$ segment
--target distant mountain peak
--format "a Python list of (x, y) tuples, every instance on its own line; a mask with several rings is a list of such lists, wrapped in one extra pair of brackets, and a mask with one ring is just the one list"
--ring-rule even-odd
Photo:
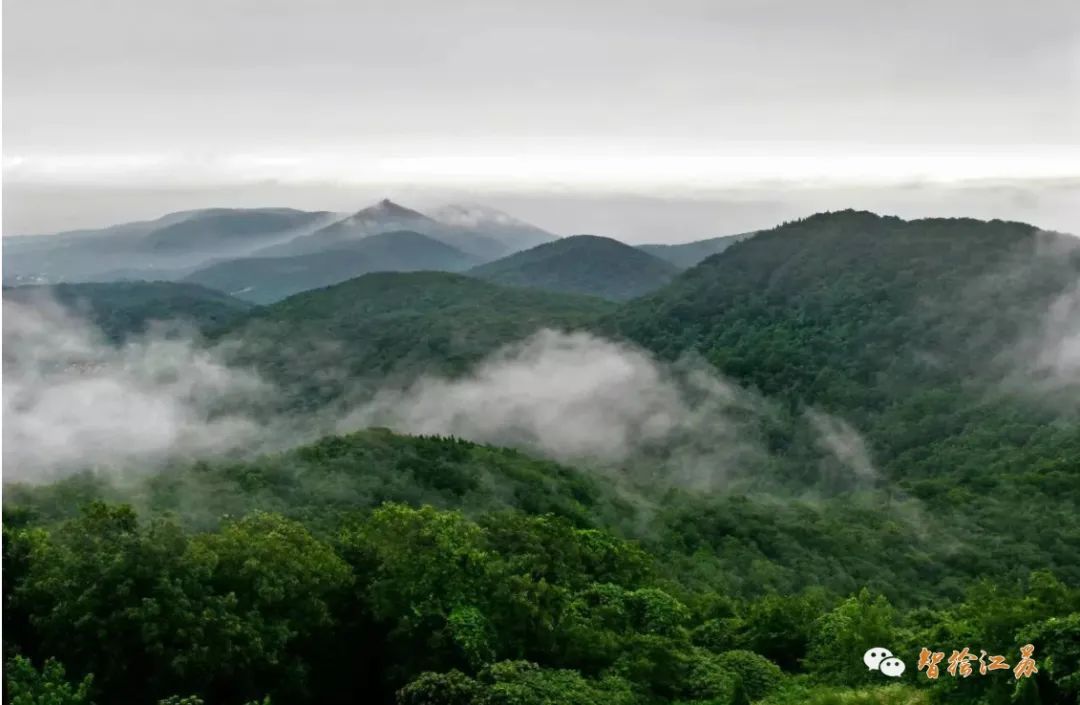
[(407, 208), (386, 198), (373, 205), (356, 212), (351, 218), (355, 220), (404, 218), (407, 219), (420, 219), (429, 220), (429, 218), (420, 212)]

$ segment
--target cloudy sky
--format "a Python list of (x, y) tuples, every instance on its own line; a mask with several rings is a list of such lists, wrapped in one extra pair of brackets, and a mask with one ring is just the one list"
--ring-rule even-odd
[(198, 206), (273, 205), (352, 210), (385, 195), (422, 207), (448, 200), (484, 201), (561, 233), (592, 231), (639, 240), (677, 240), (760, 227), (816, 210), (856, 206), (905, 215), (969, 215), (1027, 220), (1049, 228), (1080, 232), (1080, 4), (1073, 0), (922, 0), (874, 2), (863, 0), (590, 0), (534, 2), (274, 0), (6, 0), (3, 21), (4, 227), (8, 234), (112, 223)]

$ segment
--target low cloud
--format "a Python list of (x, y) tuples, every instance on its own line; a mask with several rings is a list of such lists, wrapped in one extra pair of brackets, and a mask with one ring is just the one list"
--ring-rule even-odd
[(869, 487), (877, 480), (879, 474), (872, 461), (870, 451), (865, 440), (852, 425), (843, 419), (816, 409), (807, 409), (806, 415), (811, 427), (817, 435), (817, 445), (843, 469), (845, 476), (830, 478), (834, 484)]
[(1058, 387), (1067, 387), (1075, 389), (1080, 386), (1080, 282), (1070, 290), (1055, 299), (1049, 308), (1042, 324), (1041, 340), (1034, 362), (1037, 370), (1049, 376), (1050, 383)]
[(1033, 255), (1030, 261), (1000, 275), (998, 285), (1010, 277), (1025, 278), (1041, 288), (1035, 301), (1040, 305), (1032, 310), (1015, 343), (1008, 347), (998, 360), (1004, 366), (1003, 387), (1009, 393), (1035, 399), (1045, 408), (1080, 413), (1080, 279), (1080, 238), (1045, 232), (1038, 234)]
[(746, 432), (748, 425), (743, 417), (756, 414), (758, 401), (697, 363), (686, 362), (664, 367), (643, 351), (585, 333), (564, 333), (544, 329), (521, 343), (506, 347), (478, 365), (471, 374), (461, 378), (424, 377), (402, 390), (384, 390), (341, 420), (340, 429), (382, 425), (406, 433), (454, 435), (476, 441), (520, 447), (564, 461), (604, 466), (634, 463), (647, 456), (668, 469), (669, 478), (681, 484), (712, 484), (717, 478), (729, 474), (760, 453), (757, 443)]
[(252, 372), (228, 367), (215, 352), (199, 346), (193, 336), (182, 332), (157, 330), (119, 345), (108, 344), (99, 330), (53, 302), (43, 299), (32, 304), (4, 301), (3, 459), (5, 480), (43, 481), (83, 469), (149, 469), (167, 460), (218, 453), (255, 446), (261, 434), (260, 424), (249, 415), (265, 397), (268, 387)]
[[(764, 439), (767, 427), (779, 428), (791, 420), (761, 397), (726, 380), (703, 361), (689, 357), (672, 364), (660, 362), (641, 349), (588, 334), (546, 330), (496, 351), (461, 377), (424, 376), (402, 386), (367, 386), (360, 402), (342, 416), (329, 407), (301, 415), (275, 410), (276, 389), (250, 370), (225, 363), (234, 357), (224, 348), (208, 348), (190, 331), (158, 328), (117, 345), (109, 343), (95, 327), (50, 301), (27, 304), (9, 301), (4, 304), (3, 458), (7, 480), (44, 481), (85, 469), (125, 473), (156, 470), (166, 463), (233, 453), (244, 456), (299, 444), (321, 433), (379, 426), (416, 435), (450, 435), (478, 442), (514, 447), (661, 491), (666, 487), (709, 492), (745, 488), (765, 489), (784, 481)], [(818, 409), (804, 414), (812, 451), (804, 458), (817, 469), (828, 490), (871, 489), (877, 476), (867, 444), (850, 424)], [(328, 381), (348, 396), (350, 381), (336, 376)]]

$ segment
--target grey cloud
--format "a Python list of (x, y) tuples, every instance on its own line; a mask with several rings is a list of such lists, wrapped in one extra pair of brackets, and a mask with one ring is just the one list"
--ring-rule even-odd
[(1053, 388), (1068, 390), (1073, 393), (1080, 391), (1080, 282), (1070, 290), (1062, 294), (1053, 301), (1042, 322), (1039, 344), (1033, 361), (1035, 370), (1049, 376), (1047, 381)]
[(254, 373), (227, 367), (213, 351), (202, 348), (188, 335), (156, 331), (116, 347), (105, 342), (99, 331), (57, 305), (46, 301), (31, 304), (4, 302), (3, 464), (6, 480), (42, 481), (80, 469), (147, 470), (169, 459), (215, 454), (252, 445), (265, 435), (260, 423), (236, 409), (256, 406), (268, 391), (266, 386)]
[(805, 414), (811, 426), (817, 434), (818, 445), (847, 471), (848, 477), (830, 479), (851, 487), (871, 487), (880, 475), (872, 461), (870, 451), (864, 439), (852, 425), (843, 419), (817, 409), (808, 409)]
[(660, 480), (699, 489), (714, 489), (727, 478), (744, 470), (762, 451), (741, 415), (758, 412), (759, 401), (691, 360), (672, 367), (662, 365), (642, 350), (584, 333), (568, 334), (545, 329), (523, 342), (496, 352), (467, 375), (456, 379), (425, 377), (403, 390), (384, 390), (345, 417), (338, 426), (343, 429), (380, 424), (407, 433), (457, 435), (471, 440), (525, 448), (558, 459), (605, 467), (654, 464)]

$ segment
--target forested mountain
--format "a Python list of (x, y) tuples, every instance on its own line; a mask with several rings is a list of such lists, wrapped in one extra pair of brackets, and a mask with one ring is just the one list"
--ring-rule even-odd
[(682, 269), (687, 269), (694, 266), (709, 256), (723, 251), (736, 242), (751, 237), (754, 233), (736, 234), (677, 244), (651, 244), (637, 245), (638, 249), (671, 263)]
[(457, 374), (504, 344), (517, 341), (542, 328), (579, 329), (614, 309), (613, 305), (596, 298), (503, 287), (458, 274), (431, 272), (411, 273), (374, 273), (320, 290), (302, 293), (258, 310), (229, 330), (224, 337), (238, 346), (237, 360), (254, 365), (289, 390), (290, 402), (311, 409), (351, 388), (385, 382), (387, 376), (411, 377), (425, 370)]
[(592, 295), (616, 301), (630, 299), (656, 289), (670, 281), (678, 270), (674, 265), (613, 239), (588, 235), (578, 235), (547, 243), (474, 268), (469, 274), (499, 284)]
[(290, 238), (326, 223), (332, 214), (324, 212), (308, 212), (282, 208), (259, 209), (211, 209), (174, 213), (153, 221), (124, 224), (98, 230), (86, 230), (50, 235), (4, 238), (4, 281), (11, 283), (55, 283), (67, 281), (107, 281), (122, 278), (172, 278), (173, 270), (189, 267), (216, 257), (239, 256)]
[(194, 324), (199, 330), (210, 331), (223, 329), (241, 317), (251, 308), (251, 304), (199, 285), (168, 282), (116, 282), (25, 286), (3, 289), (4, 302), (17, 302), (29, 306), (59, 304), (99, 328), (112, 340), (120, 341), (130, 335), (145, 332), (150, 323), (156, 321), (179, 321)]
[(398, 231), (411, 231), (427, 235), (484, 261), (500, 256), (511, 249), (501, 241), (481, 232), (437, 221), (421, 213), (385, 199), (378, 203), (337, 221), (313, 233), (303, 235), (283, 244), (267, 248), (255, 254), (262, 256), (287, 256), (342, 249), (342, 244), (351, 243), (376, 234)]
[[(866, 464), (881, 473), (881, 485), (919, 499), (929, 516), (954, 517), (971, 532), (1055, 536), (1055, 541), (1029, 549), (999, 541), (982, 552), (1006, 551), (985, 569), (1020, 550), (1033, 550), (1068, 572), (1080, 545), (1080, 527), (1063, 530), (1080, 499), (1080, 378), (1070, 351), (1077, 332), (1075, 299), (1080, 278), (1080, 242), (1070, 236), (1042, 232), (1026, 224), (955, 219), (905, 220), (849, 211), (820, 215), (762, 232), (693, 268), (665, 289), (621, 308), (609, 322), (610, 328), (668, 358), (695, 351), (725, 374), (781, 403), (793, 419), (819, 408), (849, 420), (866, 441)], [(795, 434), (774, 441), (789, 456), (799, 446)]]
[[(370, 274), (249, 311), (209, 335), (208, 345), (272, 383), (277, 415), (265, 433), (279, 437), (309, 418), (432, 372), (451, 378), (475, 378), (476, 363), (546, 326), (608, 336), (612, 362), (654, 382), (640, 389), (595, 388), (609, 417), (626, 417), (644, 394), (662, 411), (630, 426), (629, 446), (654, 425), (685, 423), (672, 434), (607, 463), (591, 457), (561, 464), (512, 450), (441, 437), (410, 437), (376, 429), (328, 437), (276, 454), (174, 462), (162, 470), (114, 475), (103, 468), (43, 486), (4, 486), (4, 625), (9, 691), (67, 693), (59, 702), (179, 702), (191, 694), (215, 704), (380, 702), (401, 705), (790, 705), (1073, 704), (1080, 695), (1080, 513), (1080, 385), (1075, 348), (1080, 331), (1080, 243), (1021, 223), (959, 219), (904, 220), (848, 210), (820, 214), (758, 233), (703, 261), (650, 293), (622, 304), (436, 272)], [(571, 393), (596, 381), (580, 355), (554, 370), (527, 356), (495, 391), (505, 396), (546, 398), (520, 376), (539, 367), (542, 385)], [(572, 282), (585, 276), (574, 241), (622, 256), (647, 254), (601, 238), (568, 238), (523, 253), (525, 266), (564, 268)], [(606, 432), (575, 398), (538, 416), (544, 428), (565, 420), (581, 434)], [(865, 667), (862, 656), (870, 647), (888, 647), (908, 668), (895, 680)], [(947, 656), (968, 646), (973, 655), (971, 678), (949, 674)], [(1003, 656), (1010, 669), (979, 675), (979, 650)], [(922, 648), (943, 653), (938, 680), (917, 665)], [(1014, 673), (1024, 644), (1033, 644), (1038, 673)], [(733, 433), (753, 446), (740, 475), (735, 468)], [(704, 487), (671, 480), (679, 469), (718, 480)], [(569, 242), (573, 257), (534, 256)], [(464, 393), (471, 413), (493, 399)], [(681, 392), (671, 379), (697, 380)]]
[[(863, 212), (849, 211), (819, 215), (762, 232), (679, 277), (670, 287), (620, 309), (614, 319), (614, 329), (668, 358), (693, 349), (721, 370), (775, 398), (857, 412), (864, 418), (901, 418), (905, 412), (897, 404), (938, 408), (948, 399), (960, 403), (1029, 402), (1036, 406), (1060, 384), (1074, 381), (1060, 356), (1073, 334), (1068, 321), (1056, 321), (1054, 310), (1068, 304), (1080, 279), (1080, 240), (1018, 223), (956, 219), (904, 220)], [(1011, 384), (1023, 382), (1036, 394), (1006, 394)], [(888, 455), (901, 454), (904, 446), (889, 442)]]
[(337, 249), (286, 257), (252, 257), (215, 263), (192, 273), (184, 280), (207, 286), (256, 303), (271, 303), (296, 293), (331, 285), (372, 272), (416, 271), (420, 270), (461, 271), (475, 264), (476, 258), (422, 234), (408, 231), (394, 231), (369, 236), (359, 240), (342, 242)]

